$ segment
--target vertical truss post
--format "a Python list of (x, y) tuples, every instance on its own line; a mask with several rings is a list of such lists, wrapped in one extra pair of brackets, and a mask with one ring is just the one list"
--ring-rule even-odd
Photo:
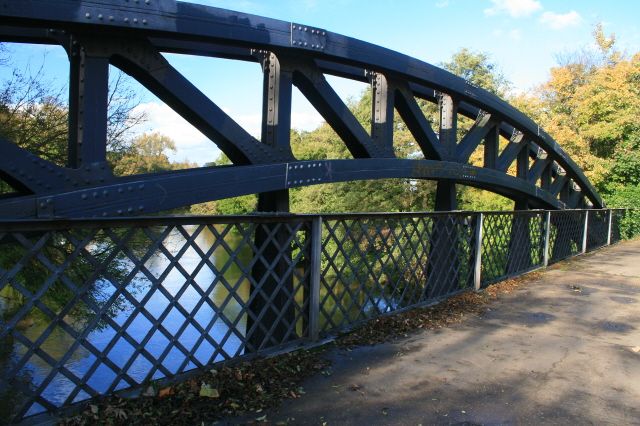
[(611, 245), (612, 229), (612, 219), (613, 213), (612, 209), (608, 209), (607, 214), (607, 245)]
[(585, 214), (583, 230), (582, 241), (582, 247), (581, 251), (584, 255), (587, 249), (587, 239), (588, 231), (589, 211), (585, 209)]
[[(262, 52), (263, 78), (262, 130), (262, 142), (270, 146), (291, 152), (290, 143), (291, 117), (292, 87), (292, 72), (282, 68), (280, 61), (275, 54), (268, 52)], [(287, 189), (259, 194), (258, 211), (265, 212), (289, 212), (289, 193)]]
[(551, 212), (547, 211), (545, 215), (544, 234), (543, 262), (543, 267), (547, 267), (549, 263), (549, 258), (550, 250), (549, 252), (550, 241), (551, 219)]
[[(445, 94), (441, 94), (440, 101), (440, 116), (439, 137), (443, 155), (445, 161), (455, 161), (457, 134), (457, 115), (458, 103), (449, 95)], [(454, 182), (444, 180), (440, 180), (437, 184), (435, 206), (435, 210), (442, 211), (448, 211), (457, 210), (456, 190)]]
[[(531, 217), (526, 213), (517, 213), (529, 209), (529, 204), (526, 198), (518, 198), (515, 202), (515, 211), (513, 217), (510, 237), (507, 268), (507, 274), (513, 274), (519, 271), (530, 268), (532, 264), (532, 248), (530, 230)], [(519, 179), (527, 180), (529, 168), (529, 155), (528, 142), (522, 141), (525, 146), (519, 151), (516, 162), (516, 174)]]
[(548, 191), (551, 187), (552, 181), (552, 163), (549, 163), (544, 169), (541, 175), (541, 188)]
[(70, 51), (69, 116), (68, 166), (74, 168), (82, 167), (93, 163), (106, 161), (107, 126), (108, 112), (108, 80), (109, 58), (97, 56), (87, 51), (78, 40), (72, 37), (72, 45)]
[[(286, 243), (290, 236), (284, 223), (270, 223), (257, 226), (255, 237), (255, 245), (259, 248), (264, 247), (261, 260), (257, 261), (252, 269), (252, 275), (256, 283), (262, 282), (262, 293), (272, 298), (270, 303), (258, 294), (253, 300), (248, 309), (257, 317), (264, 311), (262, 321), (268, 330), (284, 308), (287, 311), (275, 327), (271, 336), (266, 335), (260, 326), (256, 327), (254, 333), (249, 338), (250, 343), (257, 349), (267, 344), (271, 337), (275, 342), (283, 343), (288, 332), (288, 324), (293, 323), (295, 316), (294, 303), (290, 303), (294, 287), (292, 274), (287, 272), (292, 256), (291, 245)], [(291, 71), (283, 70), (278, 59), (273, 53), (263, 52), (263, 69), (264, 73), (263, 86), (262, 142), (270, 146), (290, 150), (290, 128), (292, 81)], [(287, 189), (259, 194), (257, 208), (258, 212), (281, 212), (288, 213), (290, 209), (289, 194)], [(252, 293), (259, 292), (260, 288), (251, 288)], [(247, 330), (252, 326), (250, 318)]]
[(484, 142), (484, 167), (490, 169), (495, 169), (497, 162), (498, 158), (499, 142), (499, 123), (493, 128), (491, 129), (485, 137)]
[(320, 309), (320, 295), (321, 273), (322, 236), (322, 216), (317, 216), (312, 219), (311, 230), (311, 238), (310, 287), (309, 310), (309, 337), (311, 341), (317, 341), (319, 337), (320, 323), (319, 325)]
[[(459, 280), (460, 259), (457, 224), (457, 215), (438, 215), (433, 217), (433, 226), (429, 243), (428, 270), (426, 293), (430, 299), (440, 297), (441, 290), (450, 287)], [(455, 161), (457, 134), (457, 102), (450, 96), (446, 94), (441, 94), (440, 101), (440, 116), (439, 137), (444, 161)], [(437, 184), (436, 190), (435, 211), (452, 211), (457, 210), (457, 197), (455, 184), (451, 181), (441, 180)]]
[(481, 266), (482, 258), (481, 260), (482, 244), (482, 237), (483, 233), (482, 229), (483, 225), (483, 213), (478, 213), (476, 217), (474, 233), (474, 275), (473, 273), (474, 281), (474, 290), (479, 291), (481, 287)]
[(379, 73), (372, 73), (371, 78), (373, 99), (372, 100), (371, 131), (371, 136), (374, 143), (384, 152), (393, 152), (394, 96), (394, 92), (385, 76)]

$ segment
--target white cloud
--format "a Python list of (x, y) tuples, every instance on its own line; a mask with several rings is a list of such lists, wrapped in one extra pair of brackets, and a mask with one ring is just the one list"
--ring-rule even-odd
[(509, 38), (512, 40), (517, 41), (521, 40), (521, 34), (520, 30), (516, 29), (514, 29), (509, 31)]
[[(146, 115), (147, 121), (134, 130), (138, 135), (147, 132), (158, 132), (171, 138), (175, 143), (177, 152), (169, 154), (172, 161), (188, 161), (197, 163), (201, 165), (205, 163), (214, 161), (218, 156), (220, 151), (214, 143), (184, 119), (165, 104), (157, 102), (149, 102), (138, 105), (134, 110), (134, 114), (142, 112)], [(291, 118), (293, 128), (309, 131), (315, 129), (323, 121), (321, 117), (314, 109), (310, 111), (293, 111)], [(256, 139), (260, 139), (261, 127), (261, 114), (234, 114), (227, 108), (223, 108), (235, 121)]]
[(444, 8), (449, 6), (450, 2), (449, 0), (440, 0), (434, 5), (438, 8)]
[(544, 12), (540, 18), (540, 22), (550, 28), (557, 30), (579, 25), (583, 19), (578, 12), (573, 10), (562, 15), (558, 13), (552, 12)]
[(540, 2), (536, 0), (491, 0), (493, 6), (484, 10), (485, 15), (490, 16), (501, 14), (505, 13), (515, 18), (528, 16), (537, 11), (542, 9), (542, 6)]

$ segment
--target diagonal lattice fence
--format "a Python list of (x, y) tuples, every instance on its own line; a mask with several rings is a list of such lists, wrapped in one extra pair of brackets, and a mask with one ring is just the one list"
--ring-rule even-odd
[(325, 337), (381, 315), (429, 303), (509, 277), (588, 250), (635, 235), (633, 212), (622, 210), (559, 211), (558, 212), (357, 214), (317, 216), (264, 216), (130, 219), (99, 221), (48, 221), (0, 223), (0, 414), (3, 419), (18, 420), (59, 410), (101, 395), (144, 389), (154, 380), (177, 380), (222, 362)]
[(545, 234), (545, 218), (543, 212), (519, 212), (517, 216), (510, 213), (495, 213), (485, 215), (483, 220), (482, 259), (482, 286), (540, 267), (543, 263), (544, 238)]

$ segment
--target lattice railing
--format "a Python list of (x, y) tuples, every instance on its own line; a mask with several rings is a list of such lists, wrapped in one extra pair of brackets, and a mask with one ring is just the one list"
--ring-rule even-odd
[(633, 235), (632, 213), (622, 210), (552, 211), (554, 212), (357, 214), (316, 216), (263, 216), (131, 219), (95, 221), (0, 222), (0, 418), (15, 420), (51, 412), (100, 395), (146, 388), (153, 380), (177, 380), (192, 372), (208, 370), (214, 364), (328, 336), (380, 315), (433, 302), (459, 292), (473, 289)]

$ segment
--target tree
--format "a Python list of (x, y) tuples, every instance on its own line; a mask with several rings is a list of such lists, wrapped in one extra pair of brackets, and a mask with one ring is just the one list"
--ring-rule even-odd
[(496, 64), (490, 61), (490, 57), (487, 53), (481, 52), (475, 52), (466, 48), (463, 48), (454, 53), (450, 61), (444, 62), (440, 65), (446, 70), (464, 79), (468, 82), (474, 85), (482, 88), (499, 96), (504, 97), (507, 93), (510, 87), (510, 83), (498, 68)]
[(114, 166), (114, 174), (119, 175), (126, 175), (158, 172), (174, 169), (166, 153), (168, 151), (176, 151), (175, 141), (159, 133), (146, 133), (133, 140), (130, 146)]
[(552, 135), (577, 163), (608, 200), (620, 200), (614, 194), (627, 185), (637, 185), (627, 171), (636, 163), (635, 157), (638, 152), (635, 148), (640, 132), (640, 124), (637, 119), (640, 114), (640, 52), (628, 58), (616, 48), (614, 35), (606, 36), (601, 25), (597, 25), (593, 32), (596, 49), (584, 48), (573, 54), (564, 55), (559, 66), (552, 68), (550, 79), (531, 93), (519, 96), (512, 102), (526, 112)]
[[(45, 73), (46, 59), (43, 59), (39, 68), (33, 72), (29, 69), (13, 69), (11, 78), (4, 82), (0, 90), (0, 136), (41, 157), (61, 166), (65, 166), (67, 162), (68, 128), (68, 105), (65, 87), (46, 77)], [(140, 98), (132, 89), (128, 77), (118, 70), (111, 75), (109, 86), (107, 122), (107, 152), (109, 161), (117, 161), (121, 153), (126, 150), (131, 138), (131, 131), (145, 120), (144, 113), (135, 110)], [(10, 60), (5, 59), (0, 50), (0, 66), (11, 67)], [(0, 44), (4, 51), (11, 51), (4, 45)]]

